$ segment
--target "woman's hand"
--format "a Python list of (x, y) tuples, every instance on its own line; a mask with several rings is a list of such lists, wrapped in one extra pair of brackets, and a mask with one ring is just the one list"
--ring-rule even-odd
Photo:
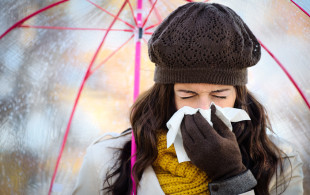
[(222, 180), (239, 174), (247, 170), (244, 164), (243, 166), (241, 153), (235, 136), (223, 122), (215, 115), (216, 109), (214, 105), (211, 106), (211, 120), (213, 124), (213, 128), (198, 111), (195, 115), (185, 115), (181, 125), (181, 129), (183, 140), (183, 144), (186, 152), (193, 164), (207, 173), (208, 177), (214, 180)]

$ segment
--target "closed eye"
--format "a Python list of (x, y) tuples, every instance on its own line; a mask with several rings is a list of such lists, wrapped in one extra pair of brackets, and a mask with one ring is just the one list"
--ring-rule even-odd
[(180, 89), (181, 90), (176, 91), (179, 93), (179, 97), (182, 99), (188, 99), (193, 97), (199, 94), (197, 94), (197, 93), (193, 91)]
[(213, 95), (213, 97), (222, 99), (226, 99), (228, 97), (224, 96), (219, 96)]
[(191, 96), (185, 97), (179, 97), (182, 99), (188, 99), (194, 97), (195, 95)]

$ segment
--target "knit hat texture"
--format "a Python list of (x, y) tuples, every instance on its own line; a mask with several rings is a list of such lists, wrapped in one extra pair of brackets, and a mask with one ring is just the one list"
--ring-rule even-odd
[(148, 43), (148, 49), (150, 60), (155, 63), (155, 70), (154, 81), (157, 83), (205, 83), (229, 85), (243, 85), (247, 83), (247, 68), (256, 64), (259, 60), (261, 56), (261, 48), (259, 43), (256, 38), (248, 27), (238, 15), (231, 9), (223, 5), (212, 3), (213, 4), (196, 2), (186, 4), (178, 8), (174, 11), (158, 26)]

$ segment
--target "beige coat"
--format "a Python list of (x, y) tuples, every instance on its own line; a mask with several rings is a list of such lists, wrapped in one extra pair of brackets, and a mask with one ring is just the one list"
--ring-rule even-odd
[[(104, 136), (95, 141), (89, 146), (81, 168), (73, 194), (78, 195), (85, 195), (83, 194), (91, 195), (106, 194), (105, 192), (101, 191), (107, 170), (114, 165), (117, 157), (114, 152), (123, 147), (124, 144), (131, 139), (131, 131), (122, 135), (117, 135), (109, 139), (104, 139)], [(270, 134), (269, 136), (272, 141), (286, 153), (292, 165), (292, 169), (290, 168), (290, 164), (287, 158), (285, 158), (284, 167), (284, 173), (285, 182), (288, 182), (291, 176), (291, 180), (289, 185), (283, 194), (286, 195), (299, 195), (303, 194), (303, 181), (302, 162), (297, 152), (286, 142), (280, 138)], [(137, 195), (160, 195), (165, 193), (162, 190), (152, 167), (151, 165), (145, 169), (140, 182), (140, 186), (137, 190)], [(274, 176), (270, 183), (269, 190), (272, 195), (276, 195), (276, 177)], [(254, 194), (253, 190), (246, 193), (247, 195)], [(280, 187), (278, 190), (278, 194), (283, 191)], [(281, 180), (277, 182), (283, 183), (284, 181)]]

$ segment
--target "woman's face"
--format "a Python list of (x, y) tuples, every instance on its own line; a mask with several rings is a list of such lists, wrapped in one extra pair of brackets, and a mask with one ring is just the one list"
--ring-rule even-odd
[(236, 99), (236, 91), (234, 86), (228, 85), (222, 85), (202, 83), (176, 83), (174, 86), (175, 102), (177, 110), (185, 106), (189, 106), (195, 108), (209, 109), (211, 101), (212, 102), (221, 107), (233, 107)]

